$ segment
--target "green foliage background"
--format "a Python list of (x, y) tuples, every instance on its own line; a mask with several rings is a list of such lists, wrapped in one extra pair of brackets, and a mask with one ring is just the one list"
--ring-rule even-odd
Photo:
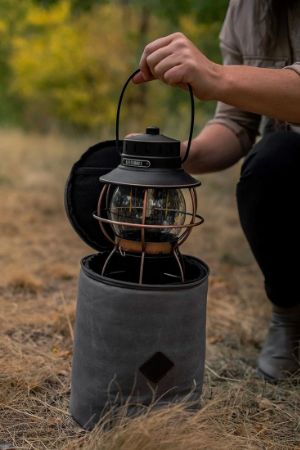
[[(137, 0), (0, 0), (0, 125), (17, 125), (41, 131), (59, 129), (83, 132), (101, 132), (111, 136), (114, 123), (117, 98), (123, 83), (131, 72), (137, 67), (142, 49), (147, 42), (175, 31), (182, 31), (203, 51), (214, 60), (219, 60), (218, 34), (227, 6), (228, 0), (185, 0), (181, 1)], [(170, 130), (178, 129), (178, 134), (186, 132), (188, 125), (189, 104), (187, 94), (177, 89), (162, 86), (158, 81), (141, 87), (131, 87), (128, 92), (122, 117), (124, 131), (140, 131), (146, 125), (155, 124)], [(197, 102), (197, 118), (199, 127), (212, 112), (214, 105)]]

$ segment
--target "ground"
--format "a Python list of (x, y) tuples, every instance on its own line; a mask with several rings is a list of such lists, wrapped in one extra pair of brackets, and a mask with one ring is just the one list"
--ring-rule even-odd
[(206, 373), (201, 411), (191, 414), (181, 405), (156, 411), (149, 410), (144, 415), (132, 420), (123, 419), (118, 426), (109, 431), (100, 427), (91, 433), (84, 432), (75, 424), (69, 414), (70, 374), (77, 281), (80, 257), (94, 251), (82, 243), (69, 224), (64, 212), (63, 201), (64, 183), (71, 165), (95, 139), (63, 137), (55, 134), (44, 136), (24, 133), (20, 131), (2, 130), (0, 134), (0, 202), (1, 206), (0, 231), (0, 450), (19, 449), (155, 450), (250, 449), (300, 449), (300, 378), (276, 385), (266, 383), (257, 376), (255, 367), (257, 355), (266, 332), (270, 309), (263, 290), (263, 280), (254, 262), (240, 229), (235, 203), (235, 185), (238, 178), (239, 167), (217, 174), (201, 177), (203, 184), (199, 189), (199, 213), (205, 217), (205, 224), (195, 230), (184, 248), (184, 252), (196, 255), (206, 261), (211, 269), (208, 304)]

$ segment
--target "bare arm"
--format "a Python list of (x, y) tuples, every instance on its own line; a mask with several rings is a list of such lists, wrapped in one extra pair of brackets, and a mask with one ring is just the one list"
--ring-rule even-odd
[[(194, 139), (193, 139), (189, 157), (183, 167), (190, 173), (197, 174), (212, 172), (222, 170), (236, 163), (243, 155), (240, 143), (234, 132), (225, 126), (218, 124), (211, 124), (203, 129), (199, 135)], [(187, 144), (185, 141), (182, 145), (182, 156), (184, 156)]]
[(220, 66), (220, 78), (215, 95), (216, 99), (223, 102), (247, 111), (289, 122), (300, 123), (300, 76), (292, 70), (278, 69), (271, 69), (246, 66), (229, 66)]
[(156, 40), (146, 46), (142, 55), (140, 64), (141, 72), (135, 77), (134, 82), (139, 83), (158, 78), (169, 84), (184, 87), (188, 82), (192, 86), (195, 96), (202, 100), (217, 100), (247, 111), (295, 123), (300, 123), (300, 76), (292, 70), (278, 69), (269, 69), (239, 65), (233, 66), (222, 66), (211, 61), (188, 39), (181, 33), (175, 33)]

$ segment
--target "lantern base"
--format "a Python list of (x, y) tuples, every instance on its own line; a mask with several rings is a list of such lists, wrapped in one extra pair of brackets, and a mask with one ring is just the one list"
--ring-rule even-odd
[[(123, 239), (117, 238), (114, 248), (112, 250), (108, 255), (102, 267), (101, 276), (109, 276), (109, 272), (108, 269), (116, 255), (121, 255), (123, 258), (129, 254), (133, 254), (139, 258), (140, 262), (139, 269), (135, 272), (139, 274), (138, 281), (140, 285), (144, 283), (145, 263), (145, 259), (147, 258), (147, 254), (150, 256), (157, 256), (158, 260), (161, 256), (168, 255), (176, 262), (177, 268), (173, 273), (173, 276), (180, 279), (182, 283), (185, 281), (184, 266), (178, 247), (167, 242), (163, 242), (157, 243), (153, 242), (141, 244), (141, 242), (133, 241), (128, 241)], [(121, 244), (125, 245), (125, 248), (121, 245)]]
[(143, 247), (142, 242), (138, 241), (134, 241), (126, 239), (121, 238), (117, 238), (117, 245), (121, 252), (123, 251), (141, 254), (143, 251), (147, 254), (152, 255), (164, 254), (168, 254), (172, 253), (173, 247), (172, 243), (168, 242), (145, 242)]

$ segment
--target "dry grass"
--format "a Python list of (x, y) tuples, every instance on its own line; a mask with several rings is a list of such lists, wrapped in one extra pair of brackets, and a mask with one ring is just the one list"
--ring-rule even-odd
[(124, 450), (281, 449), (300, 449), (300, 398), (299, 379), (277, 385), (266, 384), (257, 377), (255, 369), (256, 359), (266, 328), (270, 308), (264, 297), (261, 279), (239, 228), (234, 199), (234, 187), (238, 174), (238, 167), (220, 174), (203, 177), (203, 185), (199, 192), (199, 210), (206, 218), (206, 224), (194, 234), (184, 251), (203, 257), (211, 267), (207, 338), (207, 366), (202, 409), (192, 415), (182, 404), (160, 410), (148, 409), (143, 416), (129, 420), (123, 417), (115, 428), (109, 431), (102, 425), (91, 433), (85, 433), (72, 421), (68, 411), (70, 372), (77, 277), (80, 256), (92, 252), (74, 234), (65, 217), (63, 207), (63, 184), (70, 166), (88, 144), (87, 140), (73, 140), (54, 135), (48, 136), (29, 135), (16, 131), (1, 131), (0, 199), (1, 203), (0, 228), (0, 295), (0, 449), (55, 449)]

